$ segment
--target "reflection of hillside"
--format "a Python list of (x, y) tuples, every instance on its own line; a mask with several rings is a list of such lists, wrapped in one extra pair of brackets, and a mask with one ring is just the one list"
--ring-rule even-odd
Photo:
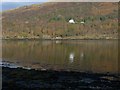
[[(3, 59), (8, 60), (12, 62), (18, 62), (23, 65), (28, 66), (30, 66), (36, 68), (42, 67), (52, 69), (63, 69), (68, 70), (66, 69), (81, 71), (103, 72), (117, 72), (117, 59), (118, 61), (117, 55), (118, 57), (117, 48), (117, 42), (115, 41), (81, 41), (83, 42), (75, 41), (62, 41), (61, 43), (57, 43), (57, 45), (55, 41), (15, 41), (3, 41)], [(71, 52), (74, 52), (74, 59), (72, 63), (70, 61), (70, 56)]]

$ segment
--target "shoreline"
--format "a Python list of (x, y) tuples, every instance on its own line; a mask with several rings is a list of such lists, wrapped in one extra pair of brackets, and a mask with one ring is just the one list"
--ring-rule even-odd
[(91, 73), (86, 72), (82, 72), (64, 71), (60, 71), (46, 70), (44, 71), (31, 69), (29, 70), (21, 68), (14, 68), (2, 67), (2, 71), (3, 85), (3, 90), (10, 90), (8, 89), (17, 90), (15, 89), (19, 90), (23, 89), (30, 90), (36, 89), (34, 90), (47, 89), (57, 90), (59, 89), (72, 90), (76, 89), (80, 90), (82, 89), (99, 90), (116, 90), (120, 89), (119, 82), (120, 84), (119, 76), (120, 78), (120, 75), (114, 74), (108, 74), (110, 73), (105, 74)]
[(46, 40), (54, 41), (59, 40), (63, 41), (70, 40), (120, 40), (118, 39), (42, 39), (36, 38), (32, 38), (28, 39), (30, 38), (26, 38), (20, 39), (16, 38), (12, 39), (13, 38), (9, 39), (0, 39), (1, 40), (42, 40), (40, 41), (44, 40), (48, 41)]

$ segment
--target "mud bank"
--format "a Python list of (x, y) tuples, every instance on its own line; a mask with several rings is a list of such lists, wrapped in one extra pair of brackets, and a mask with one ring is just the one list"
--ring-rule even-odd
[(2, 82), (3, 82), (2, 86), (2, 90), (34, 90), (44, 90), (48, 89), (57, 90), (61, 89), (66, 90), (79, 90), (83, 89), (96, 90), (116, 90), (120, 89), (120, 84), (119, 86), (120, 81), (117, 79), (119, 79), (119, 75), (109, 74), (104, 74), (86, 73), (79, 72), (55, 71), (46, 71), (28, 70), (20, 68), (13, 68), (3, 67), (2, 70)]

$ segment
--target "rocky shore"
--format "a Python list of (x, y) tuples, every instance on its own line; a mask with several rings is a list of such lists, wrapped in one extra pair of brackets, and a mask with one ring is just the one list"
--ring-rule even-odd
[(29, 70), (21, 68), (13, 68), (3, 67), (2, 70), (2, 86), (2, 90), (44, 90), (48, 89), (53, 90), (82, 90), (86, 89), (93, 90), (119, 90), (120, 88), (120, 84), (119, 86), (120, 81), (119, 79), (119, 75), (115, 74), (108, 74), (110, 73), (105, 74), (89, 73), (85, 72), (81, 72), (63, 71), (51, 71), (53, 70), (46, 71), (42, 71), (31, 69)]

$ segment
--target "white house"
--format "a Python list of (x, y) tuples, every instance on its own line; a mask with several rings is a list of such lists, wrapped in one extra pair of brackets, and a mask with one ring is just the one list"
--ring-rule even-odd
[(70, 18), (69, 23), (73, 23), (74, 25), (75, 22), (72, 18), (71, 20)]

